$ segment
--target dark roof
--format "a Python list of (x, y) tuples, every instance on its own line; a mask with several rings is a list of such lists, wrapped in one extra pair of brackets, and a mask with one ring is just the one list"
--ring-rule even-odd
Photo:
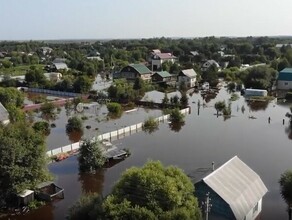
[(278, 80), (287, 81), (292, 81), (292, 68), (287, 68), (283, 69), (283, 70), (279, 72)]
[(129, 66), (135, 69), (139, 74), (144, 75), (142, 74), (147, 74), (151, 73), (151, 69), (150, 71), (144, 64), (130, 64)]
[(0, 103), (0, 122), (5, 121), (9, 119), (9, 114), (5, 107), (1, 104), (3, 103)]
[(159, 71), (161, 72), (157, 72), (155, 73), (159, 75), (163, 78), (170, 77), (172, 76), (169, 72), (165, 71)]

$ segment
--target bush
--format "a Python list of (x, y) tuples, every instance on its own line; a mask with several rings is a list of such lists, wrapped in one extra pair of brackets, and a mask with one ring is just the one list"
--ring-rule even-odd
[(79, 119), (79, 118), (75, 116), (70, 118), (69, 117), (68, 122), (66, 126), (66, 132), (69, 133), (76, 131), (78, 132), (83, 131), (83, 127), (81, 119)]
[(36, 122), (33, 126), (33, 129), (36, 131), (40, 132), (45, 135), (49, 135), (50, 133), (50, 126), (48, 122), (44, 121), (40, 121)]
[(148, 119), (144, 121), (143, 128), (142, 126), (143, 131), (150, 133), (151, 133), (157, 130), (159, 125), (159, 123), (155, 118), (151, 117), (148, 118)]
[(174, 108), (176, 109), (171, 110), (169, 119), (171, 122), (172, 123), (180, 123), (184, 122), (184, 116), (180, 111), (178, 108)]
[(121, 114), (122, 110), (122, 106), (118, 103), (112, 102), (107, 104), (107, 108), (110, 113), (118, 115)]

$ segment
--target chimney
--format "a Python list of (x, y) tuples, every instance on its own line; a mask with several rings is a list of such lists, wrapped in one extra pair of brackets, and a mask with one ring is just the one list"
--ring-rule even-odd
[(215, 170), (214, 161), (212, 163), (212, 171), (214, 171)]

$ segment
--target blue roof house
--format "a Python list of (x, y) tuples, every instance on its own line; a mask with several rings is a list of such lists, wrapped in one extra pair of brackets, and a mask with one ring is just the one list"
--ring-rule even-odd
[(286, 68), (279, 72), (279, 74), (277, 80), (277, 89), (282, 90), (288, 90), (292, 89), (292, 68)]

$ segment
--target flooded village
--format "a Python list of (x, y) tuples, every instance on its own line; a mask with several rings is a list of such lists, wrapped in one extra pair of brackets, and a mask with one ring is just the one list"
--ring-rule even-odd
[[(182, 169), (195, 188), (194, 194), (198, 200), (198, 204), (202, 217), (213, 219), (287, 219), (287, 205), (281, 194), (279, 182), (282, 174), (291, 168), (291, 148), (292, 134), (290, 105), (291, 107), (292, 68), (275, 69), (271, 63), (248, 62), (250, 63), (227, 66), (234, 61), (236, 55), (220, 56), (217, 61), (198, 58), (199, 52), (191, 51), (186, 57), (192, 61), (185, 63), (173, 54), (155, 49), (147, 51), (148, 60), (126, 64), (115, 64), (122, 61), (112, 56), (107, 58), (111, 66), (105, 67), (105, 58), (94, 48), (94, 44), (85, 44), (83, 48), (92, 54), (86, 58), (98, 71), (93, 69), (86, 77), (78, 75), (83, 71), (74, 72), (71, 57), (64, 61), (56, 55), (45, 55), (46, 62), (43, 68), (50, 73), (44, 84), (44, 79), (37, 81), (37, 69), (28, 70), (24, 76), (11, 76), (3, 75), (1, 82), (3, 89), (14, 86), (25, 98), (20, 109), (25, 115), (25, 120), (32, 124), (45, 121), (48, 125), (44, 140), (46, 148), (47, 166), (53, 178), (34, 191), (29, 189), (17, 194), (18, 202), (22, 204), (22, 209), (4, 214), (0, 219), (12, 219), (27, 220), (31, 219), (58, 220), (69, 218), (68, 211), (83, 194), (96, 193), (103, 198), (107, 198), (125, 171), (134, 166), (139, 167), (152, 161), (159, 161), (166, 166), (174, 166)], [(90, 172), (81, 172), (80, 167), (80, 152), (87, 140), (98, 143), (105, 162), (101, 167)], [(5, 127), (17, 122), (11, 115), (13, 112), (7, 101), (0, 95), (5, 104), (1, 105), (1, 120)], [(44, 191), (48, 193), (46, 202), (35, 209), (27, 210), (28, 204)], [(76, 117), (82, 125), (82, 130), (68, 131), (69, 120)], [(171, 117), (172, 111), (177, 110), (183, 119), (180, 123), (174, 123)], [(145, 129), (146, 121), (151, 119), (158, 124), (152, 131)], [(122, 106), (120, 114), (112, 114), (109, 105)], [(53, 104), (53, 111), (44, 115), (45, 107), (49, 103)], [(223, 44), (215, 54), (228, 50)], [(49, 54), (49, 48), (41, 48)], [(258, 58), (245, 57), (246, 60)], [(59, 76), (55, 71), (63, 72)], [(286, 50), (292, 50), (288, 45)], [(5, 71), (4, 66), (0, 71)], [(51, 192), (48, 187), (53, 187)]]

